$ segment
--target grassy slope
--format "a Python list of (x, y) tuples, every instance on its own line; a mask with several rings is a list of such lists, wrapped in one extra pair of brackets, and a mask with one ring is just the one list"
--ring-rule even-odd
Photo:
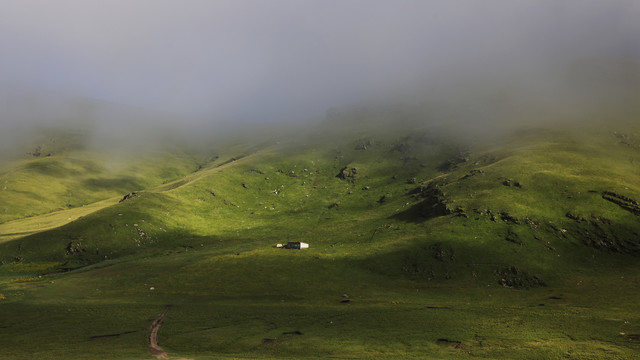
[[(236, 146), (218, 145), (219, 158), (197, 172), (170, 183), (144, 191), (136, 198), (97, 210), (56, 229), (0, 243), (0, 313), (0, 355), (4, 358), (104, 358), (150, 358), (146, 345), (149, 323), (167, 305), (173, 305), (160, 331), (160, 345), (177, 356), (195, 358), (245, 357), (270, 358), (467, 358), (632, 358), (640, 348), (627, 334), (640, 334), (637, 216), (602, 197), (605, 190), (639, 200), (638, 171), (632, 159), (639, 154), (640, 137), (627, 124), (621, 128), (563, 129), (553, 132), (526, 132), (490, 145), (479, 144), (469, 149), (468, 159), (451, 166), (440, 165), (460, 157), (461, 148), (428, 131), (356, 133), (341, 129), (332, 133), (297, 134), (258, 143), (246, 138)], [(442, 191), (441, 200), (453, 214), (423, 214), (434, 199), (409, 191), (435, 181)], [(272, 248), (275, 243), (302, 239), (312, 245), (308, 251), (288, 251)], [(342, 180), (335, 177), (343, 167), (358, 168), (354, 178)], [(13, 223), (12, 233), (33, 231), (35, 223)], [(528, 290), (502, 287), (503, 279), (531, 286)], [(67, 273), (55, 273), (56, 269), (87, 266)], [(522, 187), (502, 185), (508, 178)], [(535, 276), (547, 285), (536, 286)], [(365, 143), (367, 150), (354, 149)]]
[(40, 138), (34, 137), (31, 152), (0, 166), (0, 192), (2, 199), (0, 206), (0, 225), (8, 221), (30, 217), (41, 214), (84, 206), (98, 201), (154, 186), (184, 176), (197, 169), (203, 159), (180, 149), (170, 148), (151, 151), (138, 151), (120, 152), (117, 145), (110, 149), (100, 149), (88, 146), (83, 138), (89, 136), (81, 131), (67, 133), (56, 132), (53, 136)]

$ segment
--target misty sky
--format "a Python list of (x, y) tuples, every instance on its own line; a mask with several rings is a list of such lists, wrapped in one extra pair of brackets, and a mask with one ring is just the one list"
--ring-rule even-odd
[[(319, 115), (328, 107), (338, 105), (379, 93), (431, 82), (440, 84), (444, 79), (513, 71), (532, 75), (532, 80), (548, 66), (576, 59), (609, 56), (640, 57), (640, 1), (608, 0), (499, 1), (427, 0), (175, 0), (0, 0), (0, 93), (6, 104), (12, 93), (29, 91), (87, 97), (213, 119), (252, 121), (288, 120)], [(2, 122), (16, 121), (3, 116)]]

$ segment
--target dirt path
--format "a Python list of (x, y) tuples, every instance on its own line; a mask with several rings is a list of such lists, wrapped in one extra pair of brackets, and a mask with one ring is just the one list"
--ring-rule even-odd
[(157, 337), (159, 329), (162, 324), (164, 319), (170, 308), (167, 306), (164, 310), (152, 323), (150, 327), (149, 342), (148, 347), (151, 353), (159, 359), (169, 359), (168, 355), (158, 344)]
[(193, 359), (181, 358), (170, 358), (168, 354), (160, 347), (157, 340), (158, 332), (171, 306), (167, 306), (164, 310), (152, 323), (150, 327), (150, 331), (148, 349), (156, 358), (164, 360), (191, 360)]

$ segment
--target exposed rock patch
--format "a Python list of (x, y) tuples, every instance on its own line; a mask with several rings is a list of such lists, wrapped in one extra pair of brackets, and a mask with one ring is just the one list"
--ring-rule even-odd
[(480, 174), (484, 174), (484, 170), (474, 169), (468, 173), (463, 176), (460, 180), (468, 179), (469, 178)]
[(42, 146), (37, 146), (34, 151), (34, 152), (30, 154), (35, 157), (40, 157), (42, 153), (41, 154)]
[(628, 146), (633, 146), (632, 140), (630, 135), (626, 134), (619, 133), (616, 131), (613, 132), (614, 137), (618, 139), (619, 143)]
[(603, 250), (615, 253), (636, 253), (640, 252), (640, 244), (638, 244), (636, 235), (632, 238), (616, 236), (617, 232), (611, 230), (610, 225), (601, 225), (595, 222), (591, 222), (589, 226), (576, 227), (573, 231), (577, 236), (578, 239), (588, 246), (595, 248), (599, 250)]
[(520, 182), (512, 180), (513, 179), (507, 179), (502, 182), (503, 186), (512, 187), (522, 188), (522, 184)]
[(601, 216), (593, 215), (591, 216), (594, 222), (605, 225), (611, 225), (611, 220)]
[(500, 217), (504, 222), (508, 222), (516, 224), (521, 224), (520, 220), (513, 216), (512, 216), (506, 212), (502, 212), (500, 213)]
[(567, 212), (565, 216), (570, 219), (579, 222), (587, 222), (585, 221), (587, 220), (580, 216), (570, 212)]
[(444, 172), (448, 172), (453, 170), (457, 168), (460, 164), (465, 163), (469, 161), (469, 151), (461, 151), (455, 156), (448, 159), (437, 167), (438, 170)]
[(125, 201), (129, 200), (139, 195), (135, 192), (133, 192), (125, 195), (119, 202), (121, 203)]
[(421, 185), (411, 190), (408, 194), (415, 195), (420, 198), (426, 199), (422, 202), (425, 206), (423, 207), (426, 213), (434, 212), (443, 215), (450, 213), (446, 206), (446, 195), (442, 190), (439, 184), (435, 182), (431, 182), (426, 186)]
[(335, 176), (340, 179), (345, 180), (352, 182), (354, 182), (357, 174), (358, 174), (358, 170), (354, 167), (350, 168), (349, 167), (345, 167), (340, 170), (340, 172)]
[(606, 191), (602, 193), (602, 198), (615, 204), (619, 206), (623, 209), (632, 213), (635, 215), (640, 216), (640, 202), (636, 200), (630, 198), (613, 192)]
[(363, 139), (359, 139), (356, 141), (355, 150), (367, 150), (373, 143), (371, 139), (365, 138)]
[[(152, 241), (152, 238), (140, 228), (138, 224), (134, 224), (133, 226), (137, 232), (140, 239), (145, 240)], [(139, 245), (140, 244), (139, 239), (136, 239), (136, 241)]]
[(432, 252), (433, 258), (437, 260), (442, 262), (449, 261), (455, 261), (455, 253), (452, 247), (448, 245), (438, 242), (428, 247)]
[(504, 287), (518, 289), (528, 289), (538, 287), (543, 287), (547, 285), (544, 282), (536, 276), (533, 276), (525, 272), (518, 269), (514, 266), (501, 269), (495, 271), (494, 274), (499, 278), (498, 283)]
[(85, 249), (80, 241), (72, 241), (70, 242), (69, 242), (66, 248), (66, 253), (69, 255), (74, 255), (86, 252), (86, 247)]

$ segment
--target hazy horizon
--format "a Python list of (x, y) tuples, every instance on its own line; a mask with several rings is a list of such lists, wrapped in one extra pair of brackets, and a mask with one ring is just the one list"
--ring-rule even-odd
[[(0, 123), (4, 133), (25, 123), (81, 116), (91, 110), (80, 99), (85, 98), (129, 106), (128, 118), (133, 107), (156, 112), (148, 122), (185, 127), (235, 122), (250, 123), (285, 121), (320, 117), (330, 108), (377, 96), (401, 97), (409, 93), (445, 103), (465, 102), (478, 96), (494, 97), (506, 92), (512, 104), (523, 104), (523, 108), (552, 103), (589, 102), (575, 92), (595, 98), (638, 86), (640, 50), (637, 40), (640, 30), (640, 3), (633, 1), (546, 1), (524, 2), (502, 1), (296, 1), (286, 0), (262, 1), (87, 1), (59, 0), (45, 2), (0, 0), (0, 46), (4, 49), (0, 64), (0, 104), (3, 108)], [(94, 115), (93, 122), (117, 122), (118, 113)], [(597, 80), (575, 81), (585, 74)], [(578, 67), (577, 73), (566, 75), (566, 70)], [(620, 63), (628, 67), (620, 71)]]

